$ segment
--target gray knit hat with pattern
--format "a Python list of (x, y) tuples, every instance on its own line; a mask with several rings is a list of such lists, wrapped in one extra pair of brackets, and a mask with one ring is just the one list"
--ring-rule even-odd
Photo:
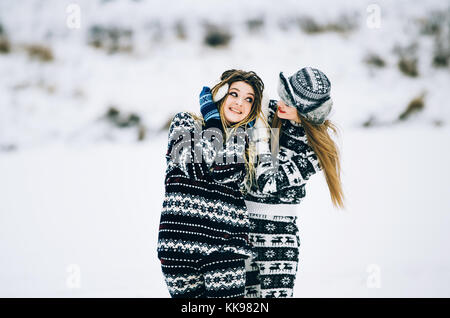
[(298, 112), (310, 122), (314, 124), (323, 124), (330, 112), (333, 104), (330, 94), (331, 85), (328, 78), (324, 73), (317, 69), (309, 67), (305, 67), (286, 79), (282, 72), (280, 72), (280, 79), (278, 89), (279, 97), (288, 105), (297, 108)]

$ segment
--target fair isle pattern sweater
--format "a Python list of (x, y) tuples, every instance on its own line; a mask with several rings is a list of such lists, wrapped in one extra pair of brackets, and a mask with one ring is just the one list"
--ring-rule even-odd
[[(261, 203), (272, 204), (299, 204), (305, 196), (305, 186), (309, 178), (317, 172), (322, 170), (317, 156), (308, 142), (304, 128), (299, 124), (292, 121), (282, 120), (282, 126), (279, 140), (278, 167), (274, 166), (271, 160), (271, 154), (268, 146), (267, 151), (259, 154), (256, 166), (256, 178), (249, 189), (247, 186), (243, 191), (245, 194), (245, 200)], [(266, 115), (269, 126), (271, 126), (277, 107), (277, 100), (270, 100)]]
[(201, 258), (214, 252), (229, 252), (241, 254), (247, 257), (252, 255), (248, 241), (249, 221), (245, 204), (240, 188), (245, 176), (245, 164), (235, 160), (228, 160), (244, 154), (245, 147), (242, 143), (228, 144), (218, 150), (213, 147), (213, 139), (205, 135), (205, 130), (211, 125), (217, 129), (219, 121), (214, 125), (210, 123), (215, 121), (207, 121), (206, 126), (202, 126), (202, 122), (195, 120), (188, 112), (181, 112), (174, 117), (169, 128), (169, 137), (168, 148), (166, 156), (167, 164), (165, 179), (165, 196), (161, 214), (157, 249), (159, 258), (163, 264), (165, 260), (197, 263)]

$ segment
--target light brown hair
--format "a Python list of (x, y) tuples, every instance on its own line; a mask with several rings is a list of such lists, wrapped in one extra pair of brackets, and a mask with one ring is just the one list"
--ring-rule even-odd
[[(324, 124), (318, 125), (312, 124), (299, 114), (301, 124), (305, 131), (308, 140), (308, 144), (311, 146), (318, 158), (326, 179), (328, 186), (332, 203), (336, 207), (344, 209), (344, 194), (340, 177), (341, 173), (340, 156), (338, 148), (335, 142), (330, 136), (329, 131), (330, 130), (336, 135), (338, 135), (338, 128), (329, 120), (325, 120)], [(275, 114), (272, 123), (272, 128), (278, 128), (276, 131), (280, 132), (282, 125), (281, 119)], [(271, 136), (272, 145), (272, 149), (278, 149), (279, 135), (277, 136)]]

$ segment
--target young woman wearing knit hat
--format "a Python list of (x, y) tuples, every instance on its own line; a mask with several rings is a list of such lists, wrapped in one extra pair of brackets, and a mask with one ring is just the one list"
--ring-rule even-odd
[[(298, 266), (298, 258), (300, 242), (297, 224), (297, 206), (305, 196), (305, 186), (309, 178), (319, 171), (323, 171), (328, 185), (332, 202), (337, 207), (343, 208), (344, 197), (340, 177), (340, 160), (337, 147), (329, 134), (329, 130), (337, 133), (336, 127), (327, 119), (333, 103), (330, 94), (330, 81), (324, 73), (315, 68), (305, 67), (287, 79), (280, 73), (278, 91), (281, 101), (270, 100), (267, 108), (262, 104), (265, 121), (257, 120), (255, 127), (257, 133), (255, 138), (257, 155), (256, 171), (254, 181), (245, 190), (245, 198), (250, 220), (250, 240), (257, 255), (247, 268), (246, 297), (293, 297), (293, 289)], [(274, 162), (274, 157), (278, 162)]]
[(165, 195), (160, 222), (157, 250), (166, 284), (172, 297), (192, 298), (197, 297), (244, 297), (245, 289), (245, 260), (253, 255), (249, 241), (249, 221), (243, 196), (240, 190), (245, 177), (254, 167), (249, 161), (247, 138), (241, 129), (252, 125), (260, 112), (264, 84), (255, 73), (236, 70), (229, 70), (222, 74), (220, 83), (211, 88), (204, 87), (200, 95), (202, 117), (186, 112), (177, 113), (170, 124), (165, 183)]

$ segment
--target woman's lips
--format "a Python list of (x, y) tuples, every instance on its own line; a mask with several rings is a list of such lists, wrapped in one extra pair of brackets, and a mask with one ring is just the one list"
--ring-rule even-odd
[(282, 111), (279, 107), (278, 110), (280, 113), (287, 113), (283, 111)]
[(242, 114), (242, 112), (237, 109), (233, 107), (228, 108), (234, 113), (238, 114)]

